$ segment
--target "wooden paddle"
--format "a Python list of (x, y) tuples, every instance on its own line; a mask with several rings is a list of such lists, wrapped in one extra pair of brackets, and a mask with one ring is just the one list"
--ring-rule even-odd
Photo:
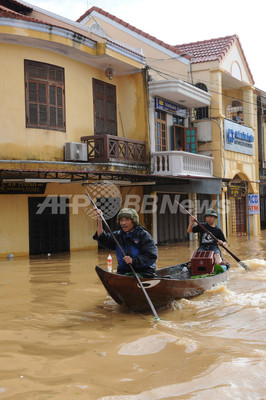
[[(132, 265), (130, 264), (128, 264), (130, 267), (142, 290), (154, 315), (156, 321), (161, 319), (158, 315), (152, 302), (142, 283), (134, 269)], [(116, 244), (120, 250), (123, 256), (125, 257), (126, 255), (123, 249), (111, 230), (104, 217), (102, 214), (98, 214), (104, 223), (107, 229), (111, 235)], [(96, 205), (88, 193), (86, 192), (87, 195), (90, 200), (91, 203), (95, 210), (99, 210), (98, 209)]]
[[(196, 223), (206, 232), (217, 242), (218, 242), (218, 239), (204, 226), (193, 216), (176, 200), (175, 200), (176, 202), (182, 210), (184, 210), (189, 216), (193, 217)], [(248, 271), (251, 269), (242, 261), (225, 246), (219, 244), (219, 246), (220, 246), (228, 252), (239, 264), (242, 267), (247, 271)]]

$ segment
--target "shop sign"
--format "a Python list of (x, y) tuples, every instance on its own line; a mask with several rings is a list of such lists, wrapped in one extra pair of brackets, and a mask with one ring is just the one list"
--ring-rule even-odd
[(230, 120), (224, 119), (225, 146), (225, 149), (231, 151), (249, 155), (254, 155), (254, 133), (252, 129), (248, 127), (238, 124)]
[(245, 196), (245, 189), (240, 186), (234, 185), (230, 185), (228, 188), (228, 197), (231, 198), (240, 199)]
[(173, 103), (163, 99), (155, 97), (155, 108), (166, 112), (169, 113), (180, 116), (181, 117), (187, 118), (188, 114), (187, 109), (183, 107), (181, 107)]
[(260, 209), (259, 194), (249, 194), (249, 214), (252, 215), (258, 214), (260, 213)]
[(23, 182), (1, 182), (0, 185), (0, 194), (44, 194), (45, 192), (46, 187), (46, 183), (34, 182), (29, 183)]

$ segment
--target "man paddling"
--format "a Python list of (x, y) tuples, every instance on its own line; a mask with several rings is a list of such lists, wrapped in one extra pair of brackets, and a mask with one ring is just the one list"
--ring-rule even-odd
[(218, 217), (214, 209), (210, 208), (205, 212), (205, 218), (206, 222), (201, 224), (203, 226), (214, 236), (218, 239), (217, 241), (199, 225), (193, 226), (195, 220), (195, 216), (190, 216), (190, 222), (187, 229), (187, 233), (199, 233), (200, 237), (200, 246), (197, 251), (214, 251), (214, 262), (219, 265), (226, 264), (226, 261), (223, 262), (221, 252), (218, 246), (219, 245), (227, 246), (225, 237), (223, 232), (215, 223), (215, 219)]
[[(124, 208), (118, 213), (117, 220), (120, 226), (119, 230), (113, 232), (113, 235), (103, 230), (101, 215), (102, 211), (98, 209), (94, 210), (97, 216), (97, 231), (92, 238), (98, 241), (103, 247), (112, 250), (116, 250), (116, 254), (118, 263), (117, 270), (117, 274), (128, 275), (133, 275), (129, 264), (131, 264), (135, 271), (137, 273), (142, 277), (153, 278), (155, 275), (155, 263), (157, 259), (157, 248), (151, 236), (144, 228), (139, 225), (139, 217), (135, 209), (129, 208)], [(121, 250), (117, 245), (113, 237), (114, 235), (125, 254), (122, 254)]]

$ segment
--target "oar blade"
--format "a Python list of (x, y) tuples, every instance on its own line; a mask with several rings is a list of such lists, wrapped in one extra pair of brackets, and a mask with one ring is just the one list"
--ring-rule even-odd
[(250, 270), (249, 266), (242, 261), (240, 261), (237, 263), (247, 271), (251, 271)]

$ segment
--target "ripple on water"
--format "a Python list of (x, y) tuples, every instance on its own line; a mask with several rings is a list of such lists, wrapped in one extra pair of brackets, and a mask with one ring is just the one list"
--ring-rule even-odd
[[(247, 264), (251, 269), (252, 267), (252, 270), (260, 268), (265, 268), (266, 268), (266, 263), (266, 261), (263, 259), (247, 259), (249, 260), (245, 260), (245, 264)], [(265, 271), (266, 273), (266, 269), (265, 269)]]
[(139, 355), (154, 354), (159, 352), (165, 348), (168, 343), (174, 343), (177, 345), (185, 346), (185, 352), (189, 353), (194, 351), (197, 349), (197, 345), (194, 341), (187, 338), (180, 338), (175, 335), (164, 333), (159, 333), (159, 334), (147, 336), (148, 337), (143, 337), (129, 343), (121, 345), (120, 350), (119, 348), (118, 354), (123, 355), (129, 355), (134, 356)]

